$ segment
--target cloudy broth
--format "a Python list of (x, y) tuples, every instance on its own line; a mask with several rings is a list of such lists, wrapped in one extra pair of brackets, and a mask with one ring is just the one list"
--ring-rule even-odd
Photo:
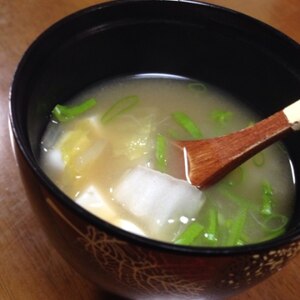
[[(69, 101), (68, 105), (75, 106), (92, 99), (92, 107), (75, 116), (67, 116), (65, 120), (59, 120), (54, 113), (41, 142), (41, 166), (58, 187), (72, 199), (95, 215), (126, 230), (151, 238), (179, 244), (195, 246), (229, 246), (256, 243), (278, 236), (284, 232), (293, 209), (294, 188), (291, 165), (288, 156), (280, 143), (274, 144), (246, 162), (209, 189), (200, 192), (185, 184), (184, 163), (181, 154), (173, 147), (172, 140), (207, 138), (219, 136), (250, 126), (260, 118), (231, 96), (207, 84), (183, 78), (157, 74), (139, 76), (125, 77), (97, 84), (84, 91)], [(160, 183), (148, 189), (143, 185), (147, 183), (152, 184), (151, 176)], [(172, 190), (181, 196), (176, 198)], [(151, 169), (157, 170), (153, 173), (147, 171)], [(184, 195), (189, 195), (187, 200)]]

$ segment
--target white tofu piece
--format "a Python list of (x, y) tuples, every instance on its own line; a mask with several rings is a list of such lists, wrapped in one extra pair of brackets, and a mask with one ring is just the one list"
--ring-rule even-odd
[(116, 218), (116, 215), (112, 208), (107, 203), (107, 202), (104, 197), (98, 189), (92, 185), (91, 185), (81, 194), (75, 199), (75, 202), (90, 212), (103, 219), (109, 222), (110, 222)]
[(120, 203), (124, 208), (137, 218), (139, 223), (145, 225), (147, 234), (149, 232), (155, 236), (161, 231), (162, 227), (169, 224), (171, 220), (179, 221), (183, 217), (190, 219), (195, 218), (199, 212), (205, 200), (201, 191), (194, 186), (190, 185), (187, 181), (178, 179), (163, 173), (141, 166), (137, 166), (124, 174), (116, 188), (114, 190), (113, 195), (116, 201)]

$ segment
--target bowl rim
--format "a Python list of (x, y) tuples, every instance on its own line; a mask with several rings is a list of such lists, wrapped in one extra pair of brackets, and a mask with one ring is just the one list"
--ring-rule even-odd
[(138, 246), (158, 251), (166, 251), (171, 254), (181, 255), (206, 256), (229, 256), (254, 253), (271, 250), (275, 248), (290, 244), (299, 240), (300, 236), (300, 229), (278, 237), (274, 239), (259, 243), (240, 246), (220, 247), (203, 247), (199, 246), (195, 247), (181, 245), (177, 245), (140, 236), (121, 229), (97, 217), (79, 205), (61, 191), (47, 176), (41, 168), (31, 152), (29, 143), (22, 134), (22, 130), (18, 124), (15, 99), (15, 92), (18, 86), (19, 78), (22, 73), (23, 66), (26, 65), (27, 59), (30, 58), (32, 51), (50, 35), (60, 27), (67, 23), (71, 22), (84, 15), (103, 8), (119, 6), (144, 2), (154, 3), (165, 2), (196, 6), (200, 7), (205, 6), (219, 11), (226, 14), (233, 14), (246, 21), (257, 24), (266, 30), (284, 40), (300, 50), (300, 45), (285, 34), (265, 23), (241, 12), (215, 4), (193, 0), (115, 0), (104, 2), (87, 7), (70, 14), (57, 21), (40, 34), (31, 44), (24, 53), (15, 71), (9, 93), (9, 113), (10, 127), (12, 131), (14, 139), (27, 164), (44, 187), (50, 194), (55, 195), (55, 199), (64, 207), (72, 212), (79, 218), (99, 229), (115, 237)]

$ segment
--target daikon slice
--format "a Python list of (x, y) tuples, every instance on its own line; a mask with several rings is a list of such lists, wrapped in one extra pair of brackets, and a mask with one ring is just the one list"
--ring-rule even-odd
[(161, 230), (163, 226), (169, 227), (169, 223), (175, 223), (180, 225), (180, 220), (184, 217), (190, 220), (196, 217), (205, 201), (202, 192), (195, 187), (191, 185), (186, 181), (175, 178), (168, 175), (143, 166), (138, 166), (125, 173), (116, 187), (113, 193), (115, 200), (121, 204), (124, 208), (134, 216), (139, 224), (143, 224), (147, 230), (146, 231), (156, 235)]
[(50, 171), (51, 174), (54, 173), (63, 171), (65, 164), (61, 153), (62, 152), (57, 149), (50, 149), (46, 151), (49, 152), (47, 156), (47, 160), (44, 160), (44, 163)]
[(146, 235), (144, 231), (136, 225), (133, 223), (127, 220), (121, 219), (119, 219), (115, 221), (112, 223), (116, 226), (117, 226), (122, 229), (135, 234), (140, 235), (145, 237)]
[(102, 194), (95, 186), (90, 186), (74, 201), (78, 204), (90, 212), (99, 217), (126, 231), (143, 236), (146, 236), (142, 229), (133, 223), (127, 220), (118, 218), (114, 211), (106, 201), (104, 196)]
[(75, 199), (75, 202), (90, 212), (103, 219), (109, 221), (116, 219), (116, 215), (112, 208), (107, 203), (104, 196), (102, 194), (97, 188), (92, 185), (91, 185), (82, 193)]

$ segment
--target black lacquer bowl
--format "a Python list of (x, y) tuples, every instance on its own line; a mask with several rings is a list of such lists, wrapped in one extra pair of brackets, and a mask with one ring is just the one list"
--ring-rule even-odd
[[(300, 94), (300, 46), (286, 36), (266, 25), (245, 15), (216, 6), (192, 1), (145, 1), (123, 0), (97, 5), (78, 12), (61, 20), (42, 34), (27, 50), (18, 67), (12, 85), (10, 101), (10, 117), (19, 165), (29, 199), (47, 234), (62, 256), (82, 274), (103, 288), (129, 298), (198, 299), (225, 297), (243, 290), (263, 280), (280, 269), (300, 251), (300, 195), (297, 187), (294, 214), (286, 234), (274, 240), (255, 245), (226, 248), (193, 248), (177, 246), (150, 240), (123, 231), (95, 217), (74, 203), (51, 182), (39, 167), (39, 141), (49, 119), (50, 111), (58, 101), (63, 102), (92, 83), (119, 76), (146, 73), (163, 73), (187, 77), (207, 82), (229, 92), (264, 117), (276, 112), (299, 98)], [(294, 167), (296, 187), (300, 178), (300, 135), (296, 133), (284, 140)]]

